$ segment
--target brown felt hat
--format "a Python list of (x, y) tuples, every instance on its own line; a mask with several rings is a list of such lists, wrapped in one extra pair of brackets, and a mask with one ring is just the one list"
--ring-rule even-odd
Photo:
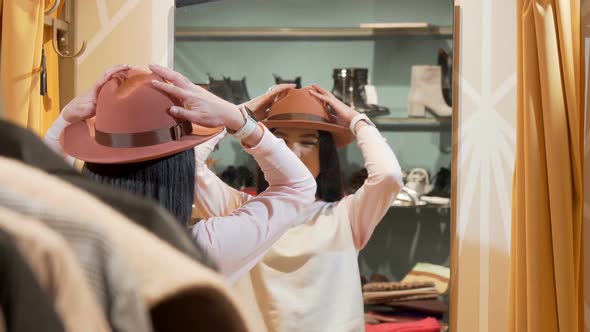
[(332, 116), (325, 104), (309, 93), (310, 87), (305, 87), (300, 89), (291, 89), (284, 95), (274, 102), (269, 111), (266, 118), (262, 123), (268, 128), (307, 128), (330, 132), (334, 138), (335, 143), (339, 147), (343, 147), (354, 141), (354, 136), (347, 126), (337, 123), (336, 118)]
[(133, 69), (114, 75), (101, 89), (97, 98), (95, 119), (72, 124), (65, 128), (60, 138), (60, 144), (66, 153), (85, 162), (108, 164), (130, 163), (156, 159), (172, 155), (189, 149), (210, 139), (220, 132), (222, 128), (207, 128), (176, 119), (169, 114), (169, 108), (175, 105), (182, 106), (180, 102), (167, 94), (156, 89), (150, 81), (154, 80), (163, 81), (162, 78), (152, 73)]

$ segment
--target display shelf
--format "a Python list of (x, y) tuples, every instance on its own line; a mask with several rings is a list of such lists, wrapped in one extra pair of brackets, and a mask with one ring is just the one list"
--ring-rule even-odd
[(422, 210), (420, 209), (429, 210), (442, 210), (440, 211), (448, 210), (450, 209), (450, 205), (425, 205), (423, 206), (393, 206), (390, 208), (395, 209), (411, 209)]
[(191, 40), (198, 39), (249, 39), (304, 38), (321, 38), (328, 39), (332, 38), (343, 39), (350, 38), (371, 39), (382, 36), (424, 36), (448, 38), (452, 37), (452, 27), (446, 27), (434, 26), (427, 23), (372, 23), (368, 24), (362, 24), (358, 27), (340, 28), (315, 28), (267, 27), (251, 27), (229, 28), (199, 27), (177, 27), (175, 33), (175, 37), (180, 40), (185, 39)]
[(412, 215), (417, 217), (421, 216), (423, 217), (427, 217), (427, 219), (437, 219), (440, 217), (445, 217), (445, 222), (450, 213), (450, 206), (443, 206), (428, 205), (424, 206), (406, 206), (408, 207), (400, 206), (394, 206), (390, 207), (390, 211), (398, 212), (404, 215)]
[(453, 127), (450, 118), (421, 118), (377, 117), (371, 119), (379, 129), (386, 130), (416, 131), (430, 131), (449, 130)]

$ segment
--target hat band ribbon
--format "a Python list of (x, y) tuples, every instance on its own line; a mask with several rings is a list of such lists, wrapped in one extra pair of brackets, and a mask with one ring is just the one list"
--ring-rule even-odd
[(95, 141), (104, 146), (119, 148), (128, 148), (149, 146), (180, 140), (181, 137), (188, 135), (192, 133), (192, 124), (188, 121), (182, 121), (171, 127), (162, 128), (150, 131), (133, 133), (108, 133), (100, 131), (95, 126)]
[(333, 123), (326, 119), (320, 116), (302, 113), (286, 113), (284, 114), (279, 114), (268, 118), (267, 120), (300, 120), (307, 121), (320, 122), (324, 123), (333, 124)]

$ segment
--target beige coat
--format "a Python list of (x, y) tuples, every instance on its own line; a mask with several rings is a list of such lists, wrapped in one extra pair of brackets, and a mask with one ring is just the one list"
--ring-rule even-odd
[(74, 217), (81, 214), (92, 217), (93, 222), (101, 225), (112, 239), (123, 251), (123, 255), (130, 264), (132, 270), (137, 277), (142, 294), (150, 309), (155, 331), (175, 331), (179, 332), (200, 330), (205, 331), (249, 331), (248, 324), (234, 297), (223, 281), (221, 276), (197, 263), (124, 217), (89, 194), (41, 171), (14, 160), (0, 157), (0, 184), (31, 199), (47, 205), (62, 209), (64, 213), (70, 213)]
[(5, 208), (0, 208), (0, 228), (13, 237), (15, 243), (34, 273), (41, 286), (51, 298), (66, 330), (71, 332), (84, 331), (94, 331), (99, 332), (110, 331), (109, 325), (88, 284), (84, 273), (67, 244), (60, 236), (44, 225), (35, 220)]

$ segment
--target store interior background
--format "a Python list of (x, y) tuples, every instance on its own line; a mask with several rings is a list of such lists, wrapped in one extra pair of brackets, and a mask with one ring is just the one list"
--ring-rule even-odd
[[(253, 97), (264, 93), (274, 82), (273, 73), (285, 78), (301, 76), (303, 86), (315, 83), (327, 89), (333, 86), (332, 69), (342, 67), (361, 67), (369, 69), (369, 81), (376, 86), (380, 105), (388, 107), (393, 117), (407, 117), (406, 102), (410, 87), (411, 66), (417, 64), (436, 64), (438, 48), (452, 49), (452, 37), (387, 36), (376, 38), (285, 39), (280, 37), (271, 39), (250, 39), (198, 40), (176, 37), (174, 51), (174, 67), (196, 83), (207, 83), (209, 74), (216, 78), (228, 76), (235, 80), (245, 76), (249, 94)], [(453, 0), (426, 0), (404, 1), (372, 0), (363, 1), (349, 0), (328, 0), (324, 1), (302, 0), (263, 1), (259, 0), (223, 0), (176, 9), (175, 24), (177, 31), (193, 28), (281, 27), (294, 28), (358, 27), (361, 23), (392, 22), (426, 22), (439, 26), (451, 27), (453, 22)], [(392, 145), (404, 169), (424, 168), (433, 174), (441, 167), (448, 167), (451, 161), (450, 146), (450, 131), (441, 137), (440, 131), (431, 130), (419, 132), (401, 132), (385, 131), (384, 134)], [(219, 161), (217, 171), (230, 165), (240, 165), (247, 162), (236, 141), (225, 140), (214, 155)], [(344, 173), (346, 177), (363, 166), (361, 151), (353, 144), (341, 153)], [(442, 137), (444, 151), (440, 151)]]
[[(451, 320), (455, 327), (452, 331), (504, 331), (507, 325), (508, 315), (509, 276), (512, 178), (514, 163), (516, 128), (516, 19), (514, 0), (456, 0), (455, 4), (461, 7), (460, 49), (456, 51), (460, 58), (459, 75), (457, 131), (458, 140), (454, 150), (457, 155), (457, 189), (454, 193), (456, 223), (451, 232), (455, 240), (454, 244), (452, 274)], [(64, 95), (71, 96), (86, 90), (103, 71), (114, 63), (131, 63), (146, 68), (150, 62), (170, 66), (174, 65), (174, 0), (103, 0), (97, 1), (75, 0), (75, 47), (79, 47), (83, 41), (89, 42), (84, 56), (73, 61), (71, 78), (60, 81)], [(130, 37), (143, 36), (140, 43), (129, 43)]]
[[(439, 48), (452, 49), (452, 35), (411, 36), (407, 35), (367, 37), (286, 38), (282, 37), (262, 38), (252, 37), (202, 38), (179, 37), (179, 32), (202, 28), (241, 28), (256, 27), (305, 28), (353, 28), (365, 23), (402, 22), (426, 22), (436, 26), (453, 28), (453, 0), (388, 1), (384, 0), (357, 1), (353, 0), (336, 1), (286, 0), (273, 1), (251, 0), (224, 0), (178, 8), (175, 15), (176, 37), (174, 51), (174, 67), (195, 83), (209, 83), (208, 74), (217, 79), (227, 75), (234, 80), (245, 78), (250, 98), (262, 94), (274, 83), (273, 73), (289, 80), (301, 75), (303, 87), (315, 83), (331, 91), (334, 84), (332, 73), (334, 68), (360, 67), (369, 69), (369, 83), (376, 86), (379, 104), (390, 108), (390, 114), (382, 117), (407, 118), (407, 98), (410, 91), (411, 65), (436, 65)], [(368, 245), (360, 254), (359, 263), (362, 273), (368, 277), (375, 272), (382, 273), (395, 280), (401, 280), (419, 261), (450, 267), (450, 206), (442, 208), (392, 208), (378, 227)], [(378, 124), (381, 117), (375, 117), (376, 122), (394, 150), (403, 169), (425, 168), (433, 177), (440, 167), (451, 168), (451, 124), (449, 120), (433, 121), (431, 125), (411, 129), (403, 124), (387, 128)], [(215, 170), (218, 175), (227, 167), (245, 165), (254, 171), (255, 163), (243, 152), (237, 140), (228, 137), (211, 156), (216, 162)], [(339, 151), (345, 184), (353, 173), (365, 166), (362, 155), (355, 143)]]

